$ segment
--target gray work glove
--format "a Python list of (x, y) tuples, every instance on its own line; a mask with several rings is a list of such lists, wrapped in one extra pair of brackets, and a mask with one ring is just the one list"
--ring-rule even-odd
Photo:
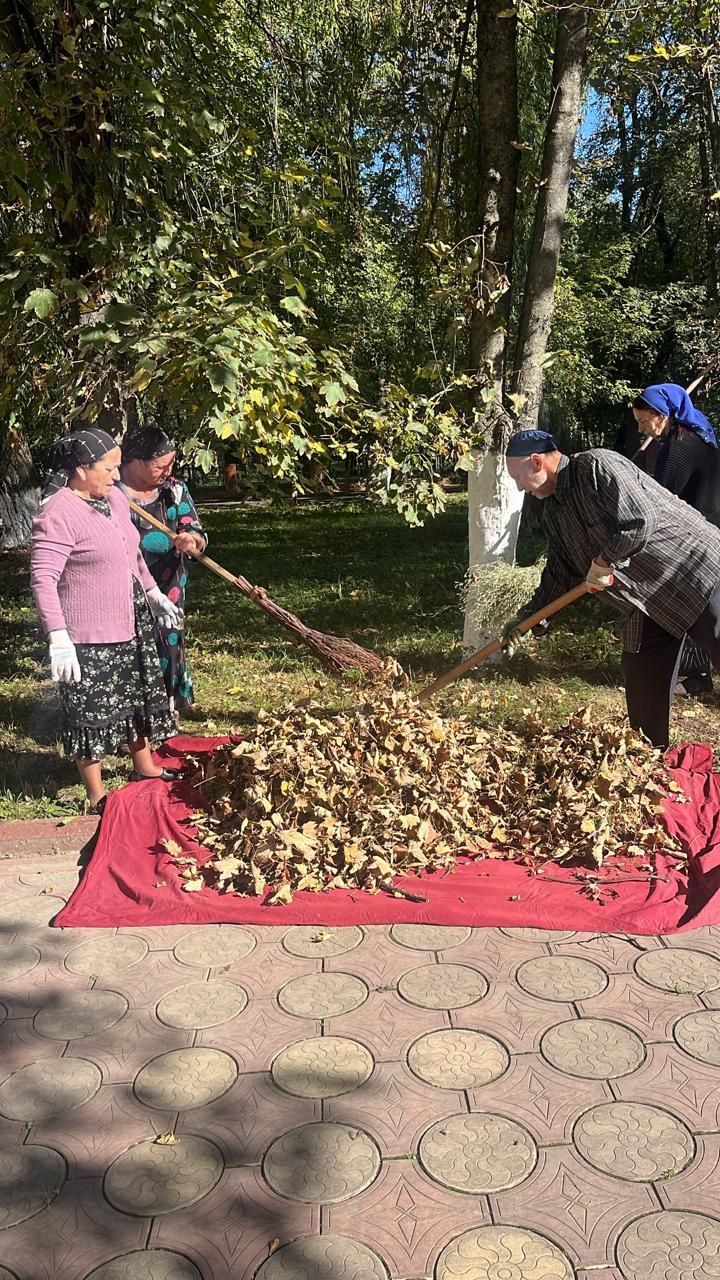
[(531, 633), (519, 631), (519, 626), (524, 619), (515, 615), (506, 623), (501, 634), (502, 647), (511, 657), (519, 646), (527, 637)]

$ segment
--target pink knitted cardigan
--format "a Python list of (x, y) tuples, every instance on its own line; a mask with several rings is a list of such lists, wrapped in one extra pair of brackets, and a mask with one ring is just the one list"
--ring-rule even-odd
[(33, 523), (31, 562), (31, 587), (42, 624), (46, 632), (65, 629), (75, 643), (110, 643), (130, 640), (135, 634), (132, 579), (136, 577), (147, 592), (156, 585), (140, 551), (139, 535), (131, 520), (127, 499), (117, 487), (107, 495), (111, 513), (110, 519), (67, 487), (51, 496)]

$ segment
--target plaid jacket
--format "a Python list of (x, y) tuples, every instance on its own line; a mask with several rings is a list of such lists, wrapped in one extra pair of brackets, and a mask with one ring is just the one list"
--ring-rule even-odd
[(720, 532), (680, 498), (674, 496), (622, 455), (606, 449), (592, 449), (564, 459), (558, 474), (555, 494), (544, 500), (543, 523), (548, 545), (547, 562), (537, 590), (521, 615), (527, 617), (584, 579), (592, 560), (600, 555), (614, 567), (615, 583), (601, 594), (624, 615), (623, 638), (626, 650), (637, 653), (642, 642), (642, 616), (646, 615), (671, 634), (680, 638), (696, 622), (720, 580)]

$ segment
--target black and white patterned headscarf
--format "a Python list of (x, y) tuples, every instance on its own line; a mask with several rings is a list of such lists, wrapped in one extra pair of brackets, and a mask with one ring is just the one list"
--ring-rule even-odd
[(104, 430), (88, 428), (76, 431), (58, 440), (52, 448), (42, 483), (42, 502), (46, 501), (55, 493), (67, 485), (70, 478), (78, 467), (89, 466), (98, 461), (117, 446), (115, 439)]
[(128, 430), (121, 443), (123, 464), (135, 459), (147, 461), (176, 452), (176, 445), (165, 433), (162, 429), (154, 426), (141, 426)]

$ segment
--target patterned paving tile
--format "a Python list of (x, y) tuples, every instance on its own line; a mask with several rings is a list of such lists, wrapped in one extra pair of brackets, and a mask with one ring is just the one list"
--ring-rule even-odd
[(511, 1117), (525, 1126), (541, 1144), (570, 1143), (574, 1125), (579, 1116), (591, 1107), (612, 1100), (612, 1094), (607, 1083), (603, 1081), (575, 1078), (570, 1082), (566, 1076), (551, 1066), (538, 1054), (529, 1054), (512, 1058), (507, 1073), (499, 1079), (469, 1093), (472, 1110), (486, 1110)]
[(288, 954), (279, 945), (273, 948), (267, 947), (257, 949), (250, 955), (229, 965), (212, 969), (213, 978), (238, 982), (246, 988), (251, 996), (262, 1000), (275, 998), (282, 987), (293, 979), (321, 972), (322, 959), (302, 958)]
[(357, 1041), (329, 1035), (299, 1041), (283, 1049), (273, 1060), (271, 1074), (275, 1087), (285, 1093), (293, 1096), (313, 1098), (330, 1098), (356, 1091), (371, 1075), (375, 1065), (371, 1053)]
[(164, 1026), (152, 1017), (148, 1009), (136, 1009), (128, 1020), (97, 1035), (85, 1037), (81, 1043), (83, 1056), (96, 1063), (102, 1072), (104, 1083), (119, 1083), (132, 1082), (139, 1071), (149, 1060), (161, 1054), (192, 1045), (194, 1033), (190, 1030), (181, 1030)]
[(385, 1260), (394, 1276), (421, 1277), (434, 1275), (435, 1261), (448, 1240), (473, 1225), (489, 1224), (488, 1202), (485, 1197), (450, 1191), (433, 1183), (414, 1162), (402, 1160), (387, 1164), (374, 1184), (362, 1195), (343, 1204), (330, 1206), (324, 1214), (324, 1223), (327, 1230), (356, 1238), (370, 1245)]
[(720, 958), (720, 928), (712, 926), (692, 930), (686, 933), (671, 935), (663, 939), (664, 945), (673, 950), (679, 948), (687, 948), (704, 952)]
[(508, 1070), (509, 1058), (506, 1047), (497, 1039), (472, 1029), (454, 1028), (430, 1033), (413, 1042), (408, 1055), (408, 1066), (418, 1078), (440, 1089), (463, 1089), (476, 1088), (500, 1077)]
[(384, 992), (370, 992), (368, 999), (353, 1012), (333, 1018), (330, 1026), (332, 1034), (356, 1039), (367, 1046), (378, 1061), (403, 1060), (413, 1042), (427, 1032), (449, 1027), (449, 1016), (443, 1011), (422, 1009), (409, 1005), (394, 991)]
[(381, 1157), (376, 1142), (361, 1129), (333, 1122), (320, 1121), (285, 1132), (274, 1141), (265, 1154), (262, 1168), (264, 1180), (279, 1195), (306, 1203), (330, 1204), (354, 1198), (374, 1181), (380, 1171)]
[(676, 1045), (657, 1044), (649, 1047), (646, 1062), (633, 1075), (613, 1081), (613, 1090), (619, 1098), (652, 1103), (665, 1108), (684, 1121), (693, 1132), (714, 1132), (720, 1130), (720, 1082), (717, 1069), (690, 1058)]
[(478, 968), (491, 982), (511, 983), (520, 964), (528, 960), (548, 956), (548, 945), (529, 939), (520, 944), (498, 929), (473, 930), (470, 937), (464, 944), (440, 953), (440, 960), (455, 964), (466, 964)]
[(328, 958), (324, 968), (328, 972), (349, 970), (357, 976), (363, 979), (371, 990), (393, 989), (401, 976), (419, 963), (427, 963), (433, 959), (433, 953), (408, 952), (406, 948), (398, 947), (390, 938), (386, 929), (366, 929), (362, 942), (344, 960), (342, 955)]
[(375, 1138), (384, 1156), (396, 1157), (413, 1154), (424, 1131), (435, 1121), (466, 1109), (463, 1093), (452, 1090), (440, 1090), (423, 1083), (413, 1076), (404, 1063), (379, 1064), (371, 1079), (352, 1093), (327, 1100), (324, 1105), (324, 1115), (326, 1119), (362, 1127)]
[(117, 936), (131, 935), (142, 938), (147, 944), (149, 951), (173, 951), (175, 947), (189, 932), (188, 924), (170, 926), (159, 926), (152, 928), (121, 927), (117, 928)]
[(538, 1155), (534, 1139), (522, 1126), (506, 1117), (484, 1112), (464, 1112), (444, 1118), (433, 1125), (423, 1134), (418, 1152), (421, 1165), (432, 1179), (448, 1189), (477, 1194), (485, 1194), (514, 1187), (526, 1181), (536, 1164)]
[(662, 1202), (668, 1209), (697, 1211), (720, 1219), (720, 1135), (701, 1135), (697, 1139), (697, 1156), (689, 1166), (674, 1176), (657, 1182), (656, 1191)]
[(527, 1180), (514, 1189), (490, 1195), (494, 1221), (519, 1224), (546, 1234), (561, 1245), (576, 1266), (590, 1266), (613, 1262), (612, 1240), (626, 1224), (643, 1213), (651, 1211), (657, 1203), (651, 1188), (645, 1185), (628, 1183), (599, 1173), (585, 1165), (572, 1149), (553, 1148), (540, 1151), (537, 1167)]
[[(150, 951), (140, 963), (116, 974), (113, 979), (113, 989), (124, 995), (136, 1008), (153, 1008), (167, 993), (198, 980), (204, 980), (204, 974), (202, 970), (193, 969), (179, 963), (169, 951)], [(108, 985), (108, 978), (104, 976), (97, 982), (104, 986)]]
[(450, 1012), (450, 1020), (453, 1026), (463, 1026), (487, 1032), (503, 1040), (511, 1051), (522, 1052), (538, 1050), (543, 1034), (551, 1028), (562, 1018), (574, 1016), (572, 1008), (531, 996), (514, 983), (496, 983), (491, 986), (489, 993), (483, 1000), (474, 1005)]
[(25, 871), (17, 877), (20, 884), (33, 888), (36, 892), (59, 897), (67, 900), (79, 883), (79, 871), (77, 866), (57, 866), (53, 864), (48, 866)]
[(318, 1207), (298, 1203), (276, 1196), (263, 1181), (258, 1169), (228, 1169), (219, 1186), (201, 1202), (178, 1215), (169, 1215), (154, 1222), (149, 1237), (149, 1246), (174, 1250), (189, 1257), (209, 1280), (249, 1280), (274, 1249), (299, 1237), (318, 1233), (320, 1224), (320, 1213)]
[(11, 930), (20, 935), (28, 937), (47, 926), (54, 916), (61, 910), (66, 901), (62, 897), (43, 894), (32, 894), (24, 886), (20, 886), (21, 892), (16, 896), (0, 900), (0, 924), (3, 930)]
[(292, 955), (313, 959), (333, 957), (355, 949), (363, 942), (363, 930), (357, 927), (322, 929), (317, 926), (293, 926), (282, 935), (282, 947)]
[(185, 1210), (206, 1197), (222, 1178), (224, 1167), (221, 1153), (215, 1145), (203, 1137), (185, 1133), (171, 1144), (145, 1140), (127, 1148), (106, 1169), (103, 1184), (105, 1198), (120, 1212), (148, 1219)]
[(319, 970), (303, 976), (294, 977), (280, 988), (277, 996), (278, 1004), (285, 1012), (301, 1018), (315, 1017), (320, 1019), (335, 1018), (343, 1014), (351, 1013), (366, 1002), (369, 992), (365, 983), (353, 974), (335, 971), (328, 973)]
[(689, 1013), (678, 1019), (673, 1028), (673, 1039), (691, 1058), (695, 1058), (716, 1067), (720, 1066), (720, 1011), (705, 1009)]
[(453, 1010), (464, 1008), (476, 1003), (487, 994), (488, 982), (478, 969), (449, 963), (435, 963), (421, 966), (406, 973), (398, 981), (397, 988), (404, 999), (418, 1007)]
[(178, 1116), (177, 1133), (190, 1132), (203, 1134), (219, 1147), (228, 1166), (259, 1165), (269, 1145), (284, 1133), (301, 1125), (319, 1121), (323, 1117), (320, 1100), (291, 1097), (279, 1092), (264, 1073), (243, 1074), (228, 1092), (211, 1104)]
[(32, 970), (9, 981), (0, 981), (2, 989), (2, 1002), (6, 1009), (9, 1017), (31, 1019), (44, 1007), (60, 1000), (73, 991), (90, 990), (91, 980), (85, 976), (71, 974), (55, 964), (46, 965), (41, 962)]
[(630, 939), (621, 935), (601, 933), (603, 934), (577, 934), (569, 941), (549, 944), (552, 954), (561, 956), (572, 955), (597, 963), (609, 973), (631, 972), (638, 958), (648, 950), (653, 951), (662, 948), (662, 940), (658, 938), (642, 938)]
[[(283, 1012), (273, 1001), (250, 1001), (247, 1008), (233, 1021), (197, 1033), (196, 1044), (226, 1050), (229, 1044), (242, 1072), (265, 1072), (269, 1070), (275, 1055), (288, 1045), (300, 1039), (320, 1035), (321, 1025), (318, 1020), (297, 1018)], [(339, 1019), (333, 1019), (332, 1034), (339, 1034), (336, 1029)]]
[(148, 946), (144, 939), (134, 933), (126, 933), (120, 937), (109, 931), (99, 930), (88, 940), (79, 940), (73, 933), (72, 944), (65, 957), (65, 966), (71, 972), (95, 978), (101, 978), (123, 972), (140, 963), (148, 953)]
[(385, 1263), (375, 1252), (351, 1237), (323, 1233), (322, 1235), (302, 1238), (291, 1242), (278, 1250), (263, 1263), (256, 1276), (256, 1280), (313, 1280), (317, 1277), (340, 1275), (344, 1272), (348, 1276), (362, 1276), (363, 1280), (386, 1280), (388, 1273)]
[(585, 1018), (560, 1022), (542, 1037), (541, 1052), (549, 1063), (572, 1077), (616, 1079), (634, 1073), (644, 1060), (645, 1050), (641, 1038), (622, 1024), (610, 1020)]
[(692, 1212), (666, 1210), (647, 1215), (632, 1223), (624, 1230), (617, 1246), (619, 1267), (625, 1280), (688, 1280), (709, 1280), (720, 1273), (720, 1220)]
[(31, 1130), (30, 1141), (46, 1145), (60, 1152), (67, 1161), (72, 1175), (81, 1177), (96, 1176), (125, 1149), (141, 1141), (150, 1141), (174, 1128), (174, 1117), (165, 1112), (155, 1112), (140, 1104), (129, 1085), (103, 1085), (93, 1098), (71, 1115), (61, 1115), (36, 1123)]
[(662, 1108), (637, 1102), (614, 1101), (593, 1107), (578, 1119), (573, 1132), (574, 1145), (585, 1161), (600, 1172), (632, 1182), (654, 1182), (676, 1175), (695, 1160), (696, 1148), (694, 1138), (681, 1120)]
[(597, 996), (580, 1001), (578, 1005), (583, 1017), (588, 1017), (613, 1020), (633, 1029), (647, 1043), (672, 1039), (673, 1025), (682, 1014), (696, 1012), (700, 1006), (698, 999), (692, 994), (675, 994), (670, 998), (668, 993), (658, 991), (646, 984), (642, 983), (631, 973), (610, 976), (609, 988)]
[(390, 927), (390, 936), (393, 942), (413, 950), (440, 952), (455, 948), (468, 940), (472, 931), (466, 927), (454, 927), (420, 924), (397, 924)]
[[(101, 1263), (122, 1253), (143, 1247), (148, 1226), (143, 1220), (118, 1213), (109, 1206), (103, 1195), (100, 1177), (78, 1179), (67, 1183), (52, 1204), (39, 1215), (1, 1233), (2, 1263), (24, 1280), (76, 1280), (87, 1275)], [(40, 1248), (38, 1232), (42, 1232)]]
[(174, 946), (174, 955), (179, 961), (189, 967), (203, 969), (227, 966), (250, 954), (257, 947), (257, 941), (252, 931), (242, 926), (230, 924), (215, 924), (189, 928), (185, 935)]
[(3, 1078), (11, 1072), (31, 1062), (44, 1059), (59, 1058), (62, 1054), (65, 1047), (63, 1043), (49, 1040), (37, 1034), (31, 1021), (23, 1019), (5, 1021), (0, 1027), (0, 1078)]
[(441, 1254), (436, 1269), (437, 1280), (458, 1280), (469, 1273), (478, 1280), (493, 1280), (497, 1277), (509, 1277), (513, 1280), (532, 1280), (533, 1275), (548, 1280), (573, 1280), (575, 1274), (569, 1259), (563, 1251), (545, 1236), (518, 1226), (501, 1224), (488, 1227), (472, 1228), (451, 1240)]
[(635, 972), (641, 980), (669, 994), (700, 994), (720, 989), (720, 958), (693, 948), (662, 948), (639, 957), (635, 965)]
[(95, 1064), (83, 1058), (65, 1056), (61, 1058), (27, 1063), (4, 1079), (0, 1087), (0, 1113), (6, 1118), (31, 1123), (71, 1112), (90, 1100), (98, 1091), (102, 1083), (102, 1074)]

